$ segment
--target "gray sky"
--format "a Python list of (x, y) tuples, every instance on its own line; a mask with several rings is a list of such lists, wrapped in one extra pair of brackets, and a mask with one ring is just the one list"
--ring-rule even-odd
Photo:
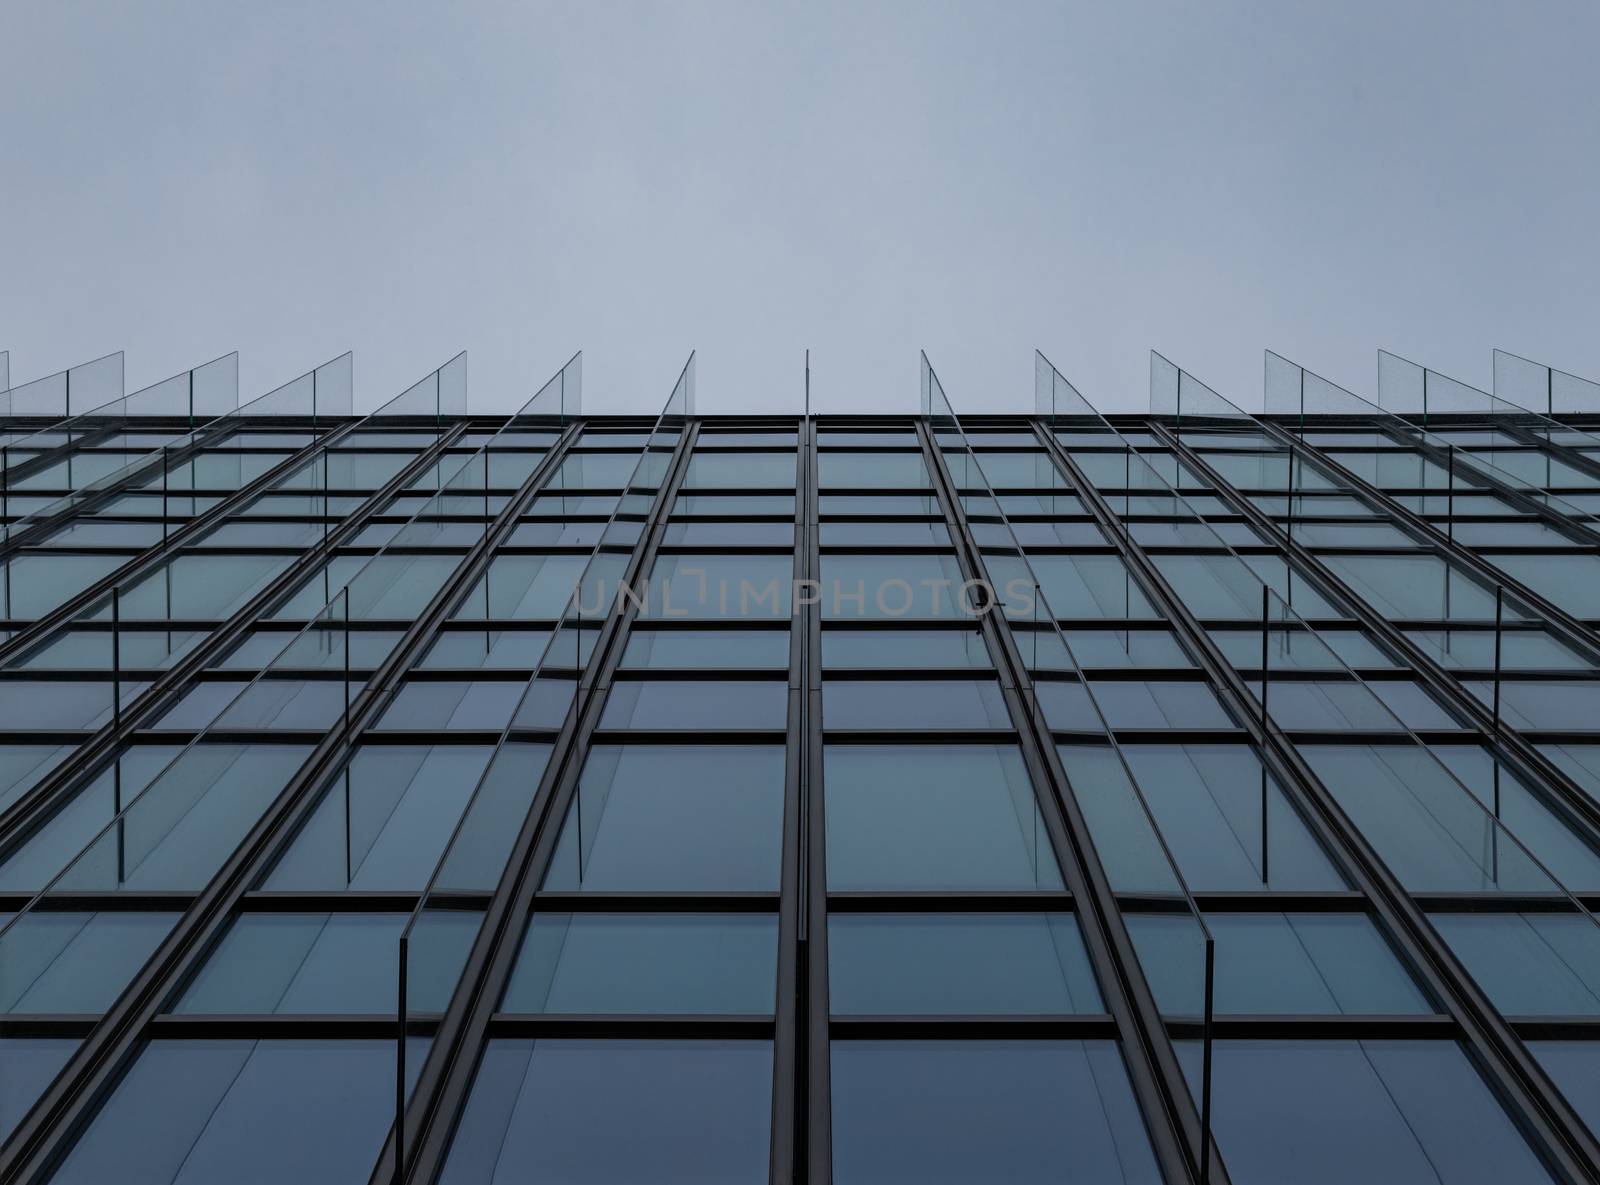
[(1027, 408), (1036, 345), (1104, 409), (1144, 408), (1151, 346), (1249, 407), (1259, 407), (1263, 346), (1364, 393), (1374, 390), (1379, 345), (1486, 387), (1494, 345), (1588, 376), (1600, 375), (1600, 93), (1592, 77), (1600, 4), (1570, 3), (972, 3), (768, 4), (72, 3), (8, 0), (0, 14), (0, 337), (15, 383), (123, 348), (130, 390), (235, 348), (247, 397), (352, 347), (359, 408), (371, 408), (465, 347), (474, 410), (514, 407), (581, 346), (590, 410), (654, 410), (696, 346), (701, 411), (800, 409), (802, 349), (812, 348), (814, 407), (826, 411), (915, 409), (917, 348), (926, 348), (959, 410)]

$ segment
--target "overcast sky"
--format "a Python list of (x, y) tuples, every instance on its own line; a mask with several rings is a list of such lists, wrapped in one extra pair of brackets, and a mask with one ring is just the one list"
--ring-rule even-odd
[(1259, 407), (1264, 346), (1361, 392), (1373, 390), (1380, 345), (1482, 386), (1496, 345), (1587, 376), (1600, 376), (1600, 90), (1593, 79), (1600, 4), (1572, 3), (968, 3), (755, 4), (108, 3), (8, 0), (0, 12), (0, 335), (16, 383), (122, 348), (130, 390), (235, 348), (247, 398), (353, 348), (358, 409), (373, 407), (464, 347), (474, 410), (515, 407), (579, 347), (591, 410), (653, 410), (665, 397), (690, 347), (698, 348), (700, 411), (800, 409), (803, 349), (812, 349), (814, 408), (826, 411), (915, 409), (918, 348), (928, 350), (958, 410), (1029, 408), (1036, 345), (1104, 409), (1144, 408), (1150, 347), (1250, 407)]

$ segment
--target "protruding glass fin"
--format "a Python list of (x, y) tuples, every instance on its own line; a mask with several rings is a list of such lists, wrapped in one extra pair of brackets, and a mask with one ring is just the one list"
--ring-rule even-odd
[(1150, 409), (1152, 413), (1184, 420), (1205, 418), (1232, 421), (1245, 414), (1238, 406), (1152, 349), (1150, 368)]
[(663, 414), (667, 415), (690, 416), (695, 415), (695, 387), (696, 355), (692, 350), (670, 396)]
[(582, 398), (582, 354), (581, 349), (516, 413), (520, 416), (555, 416), (564, 422), (568, 418), (581, 414)]
[(380, 407), (372, 414), (376, 416), (458, 416), (466, 413), (467, 355), (463, 350), (447, 362)]
[(120, 351), (6, 390), (0, 397), (0, 414), (11, 416), (43, 416), (62, 417), (115, 400), (124, 394), (124, 356)]
[(114, 415), (185, 415), (193, 419), (209, 419), (235, 411), (238, 406), (238, 353), (233, 352), (150, 385), (109, 404), (96, 405), (88, 412), (98, 418)]
[(246, 405), (251, 415), (349, 416), (353, 408), (353, 357), (349, 351), (259, 397)]
[(1384, 409), (1402, 414), (1419, 412), (1423, 414), (1438, 413), (1494, 414), (1498, 409), (1493, 395), (1384, 350), (1379, 350), (1378, 402)]
[(1496, 397), (1548, 415), (1567, 413), (1600, 413), (1600, 384), (1496, 348), (1493, 352), (1494, 392)]

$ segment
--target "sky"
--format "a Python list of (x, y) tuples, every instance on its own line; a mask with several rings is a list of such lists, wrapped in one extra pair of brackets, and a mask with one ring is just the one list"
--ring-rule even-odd
[(927, 351), (958, 411), (1031, 409), (1034, 348), (1040, 348), (1102, 410), (1145, 409), (1152, 347), (1247, 408), (1260, 408), (1263, 348), (1371, 395), (1380, 346), (1485, 387), (1494, 346), (1600, 378), (1600, 90), (1592, 82), (1600, 9), (1592, 0), (1105, 3), (412, 3), (71, 3), (7, 0), (0, 17), (0, 336), (16, 384), (120, 348), (130, 391), (236, 348), (246, 399), (351, 348), (358, 409), (371, 409), (465, 348), (473, 411), (511, 410), (581, 348), (588, 411), (655, 411), (695, 348), (700, 412), (799, 412), (808, 347), (816, 412), (910, 412), (918, 407), (918, 349)]

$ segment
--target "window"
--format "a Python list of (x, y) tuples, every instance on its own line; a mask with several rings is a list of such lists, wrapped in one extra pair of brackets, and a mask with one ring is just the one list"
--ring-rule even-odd
[[(490, 750), (482, 746), (370, 745), (360, 749), (344, 771), (333, 777), (316, 809), (264, 886), (269, 889), (374, 890), (420, 889), (424, 885), (488, 762)], [(524, 811), (506, 810), (497, 820), (499, 827), (516, 829), (536, 787), (549, 749), (544, 746), (520, 746), (514, 753), (525, 762), (519, 779)], [(512, 763), (496, 764), (509, 771)]]
[(1061, 879), (1021, 753), (1015, 747), (994, 745), (834, 745), (824, 752), (828, 881), (830, 890), (909, 890), (1060, 889)]
[[(240, 915), (175, 1009), (179, 1014), (396, 1014), (398, 942), (410, 914), (316, 914), (271, 912)], [(480, 913), (433, 910), (421, 915), (411, 937), (407, 986), (408, 1012), (444, 1011), (481, 921)]]
[[(1369, 917), (1363, 914), (1309, 913), (1212, 914), (1204, 920), (1215, 942), (1214, 1009), (1219, 1014), (1414, 1014), (1434, 1011), (1420, 989), (1411, 980)], [(1131, 914), (1125, 920), (1162, 1012), (1198, 1016), (1204, 1013), (1204, 965), (1197, 924), (1191, 915)]]
[[(1126, 745), (1122, 751), (1183, 876), (1193, 891), (1278, 891), (1343, 889), (1346, 885), (1273, 778), (1266, 779), (1266, 815), (1263, 821), (1262, 768), (1253, 750), (1243, 745)], [(1179, 886), (1121, 764), (1109, 746), (1063, 745), (1058, 748), (1067, 777), (1090, 826), (1094, 842), (1114, 887), (1120, 891), (1175, 892)]]
[(834, 1015), (969, 1015), (1004, 1014), (1037, 1015), (1097, 1013), (1104, 1009), (1079, 933), (1076, 918), (1070, 914), (954, 914), (950, 913), (882, 914), (834, 913), (828, 923), (829, 1004)]
[(517, 965), (500, 1008), (507, 1013), (634, 1014), (771, 1014), (774, 1008), (777, 949), (777, 918), (769, 914), (690, 914), (536, 913), (527, 930)]
[(1435, 913), (1430, 920), (1504, 1015), (1562, 1015), (1589, 1016), (1600, 1014), (1600, 929), (1591, 918), (1573, 913), (1472, 914)]
[(684, 483), (686, 489), (727, 488), (794, 489), (797, 466), (795, 454), (783, 452), (764, 453), (710, 452), (697, 451), (691, 460)]
[(898, 1181), (945, 1185), (983, 1181), (1044, 1183), (1067, 1180), (1156, 1185), (1161, 1179), (1116, 1045), (1105, 1041), (833, 1041), (831, 1053), (833, 1179), (840, 1185)]
[(791, 586), (793, 578), (793, 559), (787, 555), (661, 555), (649, 577), (647, 590), (632, 590), (646, 602), (641, 616), (653, 619), (685, 618), (694, 620), (719, 618), (787, 621), (791, 613)]
[[(193, 1040), (156, 1040), (149, 1043), (51, 1179), (61, 1185), (99, 1185), (110, 1180), (199, 1185), (204, 1182), (269, 1183), (292, 1181), (313, 1185), (341, 1185), (369, 1174), (392, 1121), (395, 1107), (395, 1045), (393, 1040), (208, 1038)], [(407, 1067), (419, 1067), (426, 1045), (414, 1040)]]
[(825, 488), (891, 489), (928, 487), (931, 483), (921, 452), (908, 451), (896, 453), (820, 453), (817, 459), (819, 484)]
[(840, 669), (869, 668), (987, 668), (992, 666), (982, 635), (969, 627), (957, 630), (824, 630), (822, 636), (822, 654), (824, 667)]
[(786, 669), (789, 664), (790, 639), (788, 633), (778, 630), (654, 630), (637, 628), (631, 632), (622, 662), (624, 668), (663, 669), (715, 668)]
[(1108, 680), (1092, 683), (1093, 705), (1084, 683), (1041, 681), (1034, 686), (1047, 720), (1054, 729), (1101, 732), (1105, 726), (1114, 729), (1229, 729), (1235, 725), (1208, 685), (1200, 682), (1155, 682)]
[(763, 1041), (498, 1039), (489, 1042), (441, 1178), (442, 1185), (520, 1185), (524, 1182), (649, 1181), (667, 1185), (740, 1185), (765, 1178), (769, 1161), (772, 1067), (771, 1044)]
[(970, 730), (1009, 729), (1012, 721), (999, 685), (996, 681), (960, 680), (922, 681), (898, 680), (890, 682), (866, 681), (828, 681), (823, 688), (824, 726), (831, 729), (888, 730)]
[(734, 891), (770, 892), (778, 889), (784, 777), (784, 752), (781, 746), (712, 746), (604, 745), (591, 748), (544, 884), (547, 889), (649, 892)]
[(788, 685), (780, 681), (652, 681), (619, 681), (613, 684), (601, 715), (601, 729), (670, 730), (685, 729), (703, 731), (747, 729), (783, 730), (787, 721)]
[(0, 1086), (0, 1141), (8, 1137), (27, 1112), (64, 1065), (78, 1045), (78, 1039), (69, 1037), (0, 1037), (0, 1063), (6, 1067), (4, 1084)]
[(976, 584), (968, 585), (953, 554), (877, 556), (828, 554), (822, 557), (819, 608), (824, 619), (964, 618), (983, 602), (983, 590)]
[(6, 969), (0, 984), (0, 1011), (11, 1013), (57, 1014), (97, 1014), (107, 1009), (177, 921), (176, 913), (111, 912), (73, 913), (34, 909), (14, 921), (12, 914), (0, 914), (0, 928), (9, 927), (0, 938), (0, 958)]
[[(1545, 1182), (1551, 1179), (1457, 1045), (1445, 1041), (1337, 1040), (1218, 1040), (1213, 1047), (1213, 1120), (1220, 1149), (1235, 1185), (1280, 1185), (1284, 1182), (1437, 1181), (1453, 1185), (1495, 1185), (1500, 1182)], [(1200, 1047), (1185, 1041), (1179, 1050), (1194, 1093), (1199, 1098)]]

